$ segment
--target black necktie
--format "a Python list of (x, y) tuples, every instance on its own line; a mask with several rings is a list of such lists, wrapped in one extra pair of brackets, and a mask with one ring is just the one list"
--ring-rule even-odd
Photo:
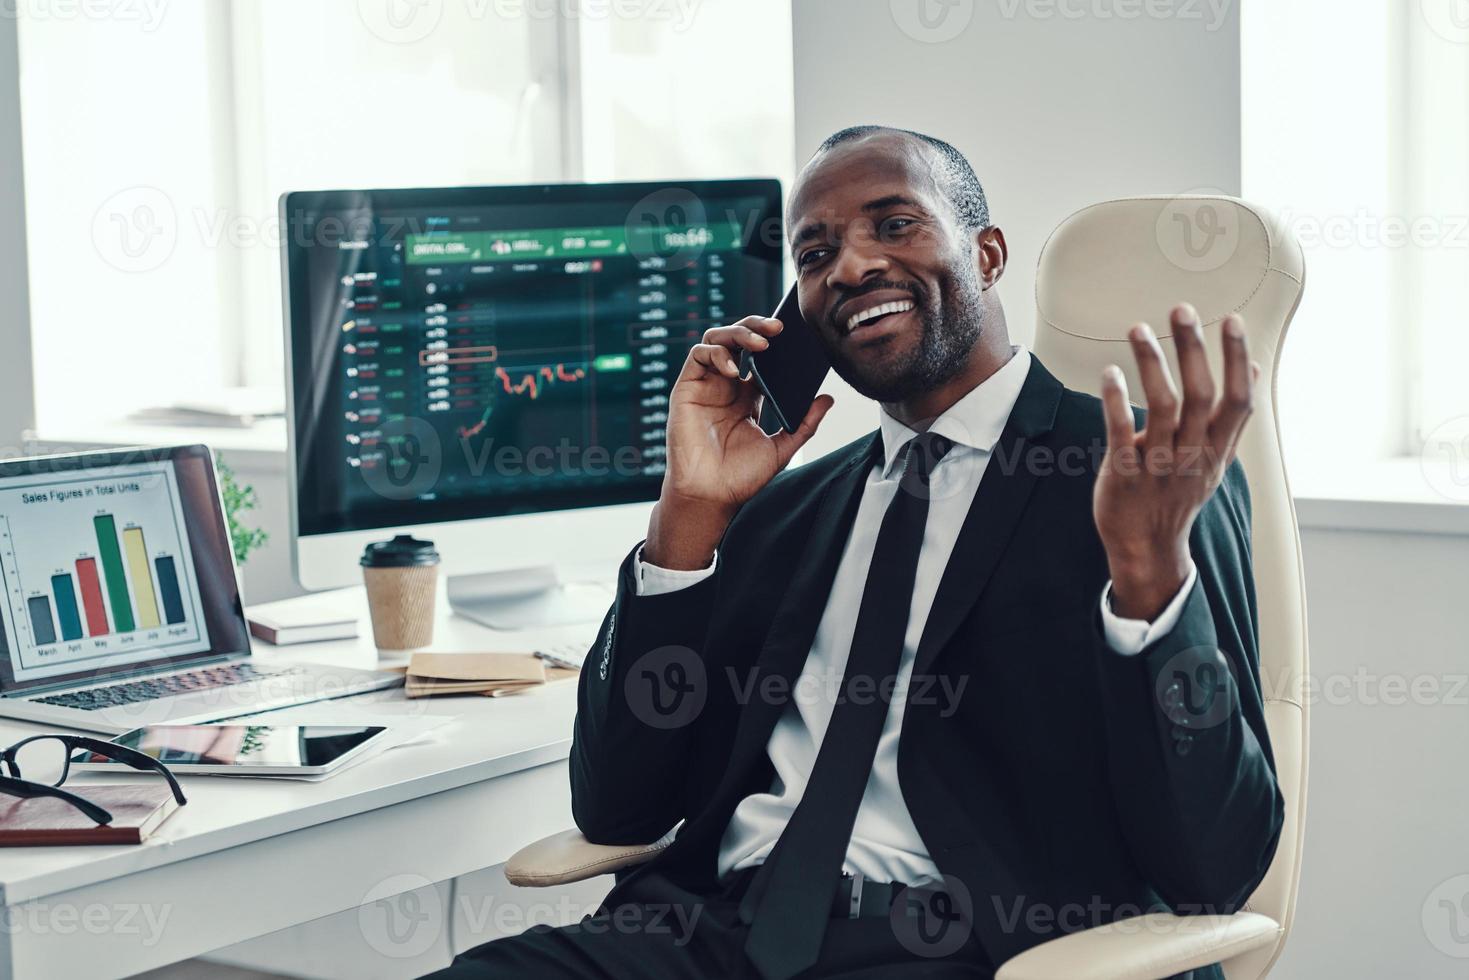
[[(791, 818), (742, 900), (740, 915), (751, 926), (744, 951), (766, 980), (784, 980), (816, 963), (854, 823), (872, 767), (890, 704), (875, 692), (888, 689), (882, 679), (895, 676), (900, 663), (929, 505), (929, 483), (933, 468), (953, 444), (943, 437), (924, 432), (906, 444), (903, 474), (897, 494), (885, 512), (873, 552), (840, 693), (805, 790)], [(853, 678), (861, 678), (864, 685), (853, 689)]]

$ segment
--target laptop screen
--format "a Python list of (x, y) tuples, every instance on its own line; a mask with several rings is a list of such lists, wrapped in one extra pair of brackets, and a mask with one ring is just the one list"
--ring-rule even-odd
[(91, 682), (106, 677), (248, 650), (248, 638), (209, 450), (200, 446), (45, 457), (0, 463), (0, 681), (8, 692), (67, 682)]

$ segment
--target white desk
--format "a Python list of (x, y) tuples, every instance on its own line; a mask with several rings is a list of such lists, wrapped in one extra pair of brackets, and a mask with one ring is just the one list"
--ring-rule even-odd
[[(0, 978), (119, 977), (220, 950), (222, 958), (305, 977), (408, 977), (446, 965), (453, 953), (541, 921), (571, 921), (595, 905), (610, 879), (557, 892), (523, 891), (506, 885), (498, 867), (522, 845), (571, 825), (566, 767), (575, 703), (575, 681), (566, 681), (526, 695), (494, 699), (477, 696), (408, 701), (399, 689), (276, 712), (269, 716), (346, 723), (437, 714), (454, 718), (421, 743), (397, 747), (319, 783), (197, 776), (182, 779), (189, 801), (147, 844), (129, 847), (16, 848), (0, 850)], [(370, 666), (378, 662), (359, 589), (346, 599), (361, 606), (363, 635), (357, 639), (279, 648), (257, 643), (257, 656)], [(534, 646), (527, 636), (499, 634), (449, 614), (443, 606), (432, 650), (521, 650)], [(0, 720), (0, 745), (42, 729)], [(588, 633), (584, 626), (537, 633), (541, 639)], [(77, 783), (139, 777), (75, 774)]]

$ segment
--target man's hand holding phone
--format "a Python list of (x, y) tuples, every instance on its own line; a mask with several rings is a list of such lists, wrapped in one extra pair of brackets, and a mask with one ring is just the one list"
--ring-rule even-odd
[(667, 427), (667, 468), (660, 497), (654, 511), (643, 555), (652, 564), (671, 569), (699, 569), (707, 567), (727, 525), (741, 505), (762, 489), (812, 436), (834, 401), (828, 394), (817, 397), (794, 432), (765, 433), (759, 425), (762, 397), (758, 384), (739, 377), (739, 351), (763, 352), (784, 327), (778, 319), (751, 315), (732, 325), (713, 328), (692, 348), (671, 394)]

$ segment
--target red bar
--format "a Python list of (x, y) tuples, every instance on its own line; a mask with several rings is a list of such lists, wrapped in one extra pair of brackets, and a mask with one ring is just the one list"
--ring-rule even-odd
[(87, 624), (88, 634), (92, 636), (104, 635), (110, 632), (98, 576), (96, 560), (92, 558), (81, 558), (76, 563), (77, 577), (80, 585)]

